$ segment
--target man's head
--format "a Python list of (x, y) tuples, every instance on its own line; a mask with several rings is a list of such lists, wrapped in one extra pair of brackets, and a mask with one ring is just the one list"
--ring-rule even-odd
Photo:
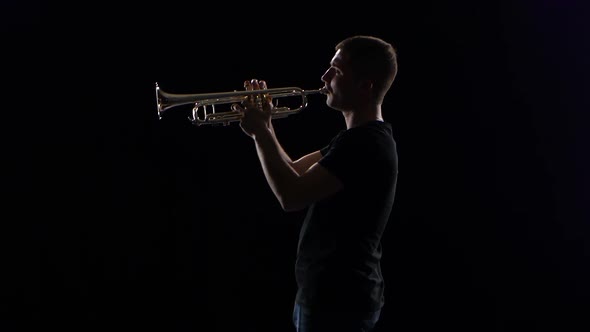
[(371, 88), (370, 90), (376, 102), (381, 103), (392, 84), (397, 74), (397, 53), (393, 46), (389, 43), (377, 37), (371, 36), (357, 35), (345, 39), (338, 43), (335, 48), (337, 57), (340, 64), (348, 70), (348, 75), (352, 76), (352, 80), (358, 84), (368, 84)]

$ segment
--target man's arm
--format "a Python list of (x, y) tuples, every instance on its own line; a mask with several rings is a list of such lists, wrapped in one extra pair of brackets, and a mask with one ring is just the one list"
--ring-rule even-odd
[(271, 127), (266, 130), (260, 131), (254, 137), (257, 153), (265, 176), (270, 187), (285, 211), (293, 211), (303, 209), (313, 202), (329, 196), (340, 190), (343, 186), (340, 180), (316, 162), (322, 157), (320, 151), (313, 152), (293, 162), (280, 145)]
[(308, 154), (294, 161), (291, 158), (284, 150), (280, 144), (278, 143), (278, 139), (276, 139), (276, 135), (271, 122), (270, 127), (271, 133), (277, 141), (277, 145), (280, 154), (283, 159), (295, 170), (298, 175), (302, 175), (304, 173), (315, 163), (320, 160), (322, 156), (320, 151), (318, 150), (314, 152)]
[(312, 166), (320, 160), (322, 156), (320, 150), (313, 152), (306, 155), (291, 163), (291, 165), (299, 175), (301, 175), (305, 173)]

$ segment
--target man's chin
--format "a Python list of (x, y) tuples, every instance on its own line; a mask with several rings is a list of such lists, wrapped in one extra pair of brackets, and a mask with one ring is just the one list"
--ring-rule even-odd
[(331, 95), (328, 95), (326, 99), (326, 105), (330, 107), (334, 107), (334, 105), (333, 100)]

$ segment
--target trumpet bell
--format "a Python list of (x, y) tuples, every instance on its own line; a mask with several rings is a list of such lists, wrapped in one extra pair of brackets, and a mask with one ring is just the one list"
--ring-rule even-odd
[[(215, 108), (219, 105), (240, 103), (244, 102), (249, 96), (256, 95), (270, 96), (273, 101), (273, 111), (272, 118), (282, 118), (301, 111), (308, 106), (307, 96), (314, 94), (328, 94), (325, 87), (314, 90), (304, 90), (298, 87), (289, 87), (260, 90), (237, 91), (225, 92), (190, 94), (175, 94), (162, 91), (156, 82), (155, 87), (158, 119), (162, 119), (164, 113), (173, 108), (183, 105), (193, 104), (192, 113), (189, 119), (194, 125), (198, 126), (208, 124), (219, 124), (228, 125), (230, 122), (239, 121), (241, 117), (241, 113), (236, 111), (229, 111), (217, 112)], [(279, 100), (286, 105), (278, 106)]]

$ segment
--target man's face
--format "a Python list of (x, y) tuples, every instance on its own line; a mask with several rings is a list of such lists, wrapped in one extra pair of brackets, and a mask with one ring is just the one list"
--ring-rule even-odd
[(324, 82), (329, 91), (326, 103), (330, 107), (340, 111), (350, 111), (355, 107), (356, 85), (353, 79), (353, 76), (348, 65), (345, 53), (344, 55), (340, 49), (337, 50), (330, 63), (330, 66), (321, 78)]

